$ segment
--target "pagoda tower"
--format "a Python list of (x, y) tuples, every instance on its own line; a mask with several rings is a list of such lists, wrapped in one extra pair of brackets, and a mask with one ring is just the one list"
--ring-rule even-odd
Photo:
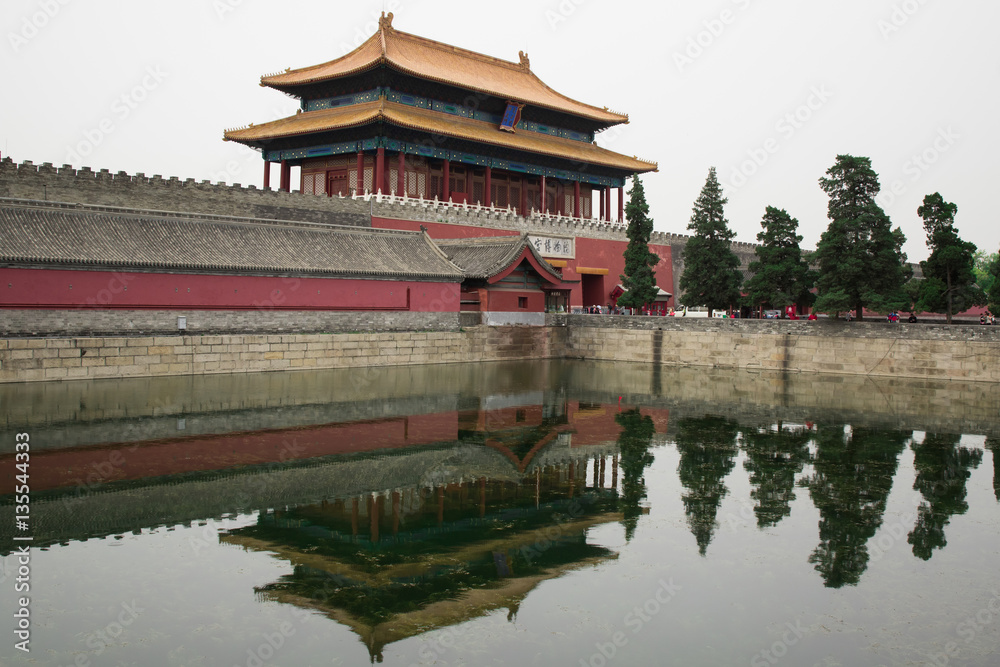
[[(502, 60), (395, 30), (390, 13), (381, 17), (378, 31), (355, 50), (330, 62), (261, 77), (260, 85), (276, 89), (301, 100), (297, 114), (271, 122), (226, 131), (223, 138), (260, 150), (265, 161), (264, 186), (269, 188), (272, 162), (281, 164), (280, 190), (291, 190), (291, 167), (299, 166), (302, 193), (349, 196), (371, 192), (512, 209), (522, 215), (532, 211), (611, 221), (622, 219), (624, 181), (629, 175), (657, 170), (656, 164), (603, 149), (593, 141), (598, 132), (629, 121), (626, 115), (576, 101), (551, 89), (531, 71), (527, 55), (521, 51), (518, 63)], [(617, 189), (617, 217), (612, 213), (612, 189)]]

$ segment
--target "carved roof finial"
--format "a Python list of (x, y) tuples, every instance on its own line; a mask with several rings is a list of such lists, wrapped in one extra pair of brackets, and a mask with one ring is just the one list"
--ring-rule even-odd
[(519, 55), (520, 63), (521, 67), (525, 69), (530, 69), (530, 63), (529, 59), (528, 54), (523, 51), (519, 51)]
[(379, 21), (379, 26), (380, 30), (391, 30), (392, 28), (393, 13), (390, 11), (387, 15), (384, 11)]

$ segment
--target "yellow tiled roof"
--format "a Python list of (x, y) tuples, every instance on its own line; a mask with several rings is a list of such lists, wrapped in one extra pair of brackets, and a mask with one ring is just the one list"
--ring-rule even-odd
[(354, 75), (383, 64), (403, 73), (500, 97), (568, 113), (604, 123), (609, 126), (628, 122), (628, 116), (574, 100), (553, 90), (531, 72), (527, 55), (520, 53), (520, 63), (507, 61), (395, 30), (391, 25), (392, 13), (380, 19), (380, 30), (355, 50), (340, 58), (322, 64), (261, 77), (261, 85), (281, 89)]
[(657, 164), (604, 149), (594, 144), (527, 131), (509, 132), (501, 131), (496, 124), (409, 106), (384, 100), (350, 106), (306, 112), (260, 125), (225, 132), (224, 139), (250, 145), (266, 140), (297, 136), (369, 124), (380, 120), (399, 126), (428, 132), (433, 134), (478, 142), (586, 163), (641, 173), (657, 170)]

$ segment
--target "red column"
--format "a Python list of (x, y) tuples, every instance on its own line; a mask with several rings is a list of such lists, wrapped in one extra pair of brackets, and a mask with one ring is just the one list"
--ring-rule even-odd
[(281, 161), (280, 185), (280, 189), (286, 192), (290, 192), (290, 184), (291, 166), (286, 159)]
[(602, 222), (605, 218), (606, 212), (606, 202), (605, 200), (606, 188), (602, 188), (600, 191), (600, 211), (599, 218)]
[(546, 179), (543, 174), (540, 178), (540, 209), (542, 214), (547, 213), (547, 207), (546, 184)]
[(263, 189), (266, 189), (270, 187), (270, 169), (271, 163), (265, 159), (264, 164)]
[(605, 194), (605, 220), (609, 222), (613, 220), (611, 209), (611, 203), (612, 193), (611, 188), (612, 187), (608, 186), (604, 188)]
[(521, 182), (521, 187), (520, 208), (519, 212), (521, 216), (525, 216), (528, 214), (527, 207), (527, 180), (525, 177)]
[(442, 193), (442, 201), (448, 202), (450, 196), (450, 160), (443, 160)]
[(582, 217), (581, 205), (581, 190), (579, 181), (574, 181), (574, 215), (578, 219)]
[(486, 166), (485, 171), (485, 183), (484, 202), (486, 206), (492, 206), (491, 185), (491, 176), (492, 170), (490, 166)]
[(385, 160), (384, 147), (380, 146), (377, 149), (375, 171), (375, 189), (376, 193), (382, 193), (385, 189)]
[(402, 196), (405, 190), (405, 155), (403, 151), (400, 151), (398, 156), (397, 179), (397, 183), (396, 192), (397, 196)]
[(364, 194), (364, 155), (362, 151), (358, 151), (357, 156), (357, 175), (356, 192), (359, 196)]
[(624, 208), (623, 187), (619, 187), (617, 190), (618, 198), (618, 221), (619, 223), (623, 222), (624, 218)]

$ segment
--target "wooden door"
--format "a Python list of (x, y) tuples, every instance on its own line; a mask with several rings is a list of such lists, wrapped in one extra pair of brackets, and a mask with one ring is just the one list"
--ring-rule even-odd
[(350, 196), (351, 192), (349, 175), (347, 170), (332, 170), (327, 172), (327, 187), (326, 191), (329, 196), (341, 195), (344, 196)]

